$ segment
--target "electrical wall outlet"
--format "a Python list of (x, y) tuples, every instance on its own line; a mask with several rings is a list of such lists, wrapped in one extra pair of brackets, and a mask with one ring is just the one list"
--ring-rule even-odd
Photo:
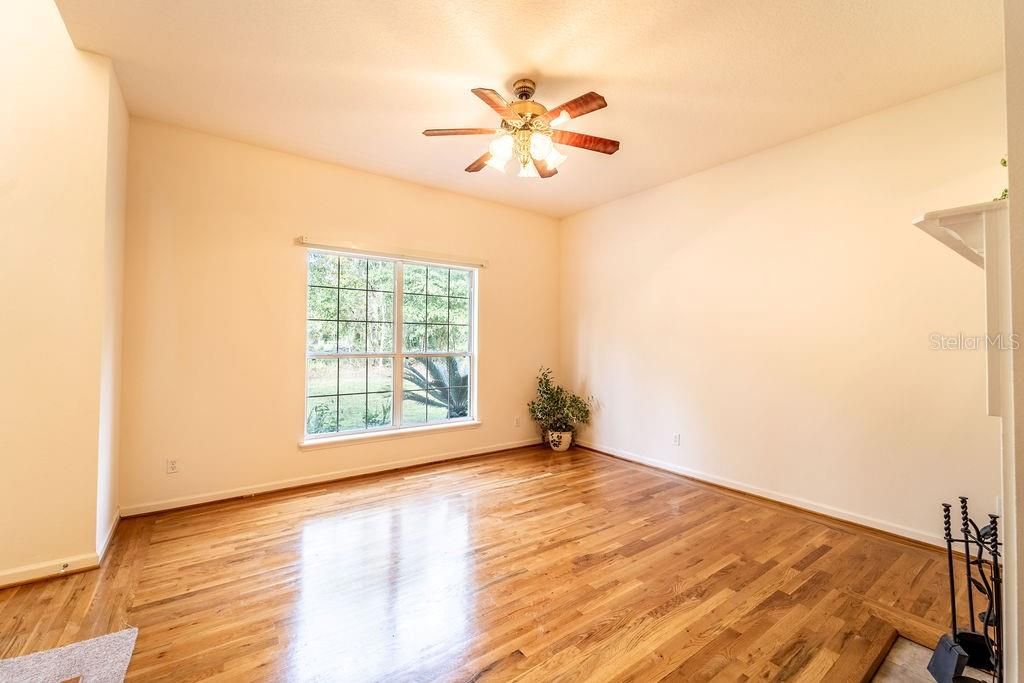
[(672, 445), (675, 446), (680, 446), (681, 444), (681, 435), (678, 433), (674, 433), (672, 436)]
[(513, 421), (513, 426), (516, 427), (520, 427), (520, 417), (518, 416), (514, 416)]
[(166, 459), (166, 474), (173, 474), (178, 472), (178, 464), (176, 459)]

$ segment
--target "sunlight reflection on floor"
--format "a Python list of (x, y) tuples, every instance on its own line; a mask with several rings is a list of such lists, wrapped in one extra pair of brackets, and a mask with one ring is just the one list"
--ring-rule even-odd
[(289, 658), (299, 681), (340, 676), (347, 680), (373, 680), (386, 673), (412, 667), (437, 652), (457, 653), (469, 636), (468, 616), (474, 612), (469, 528), (465, 501), (418, 500), (394, 507), (375, 507), (308, 521), (302, 530), (300, 595), (296, 610), (296, 628)]

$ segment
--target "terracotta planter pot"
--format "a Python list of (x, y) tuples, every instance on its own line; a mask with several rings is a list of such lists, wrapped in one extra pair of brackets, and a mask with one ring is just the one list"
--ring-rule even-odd
[(548, 443), (553, 450), (560, 452), (566, 451), (571, 446), (573, 433), (571, 431), (565, 432), (559, 432), (549, 431), (547, 437)]

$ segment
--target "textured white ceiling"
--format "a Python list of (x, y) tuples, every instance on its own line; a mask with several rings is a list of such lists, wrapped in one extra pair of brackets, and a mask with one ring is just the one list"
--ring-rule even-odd
[[(376, 0), (372, 2), (321, 0), (56, 0), (76, 46), (112, 57), (132, 114), (558, 216), (566, 215), (1002, 68), (1001, 0), (665, 0), (636, 2), (591, 0)], [(525, 180), (488, 170), (471, 175), (461, 170), (486, 149), (486, 137), (424, 138), (423, 128), (495, 126), (498, 118), (468, 91), (475, 86), (492, 87), (506, 94), (515, 78), (528, 75), (538, 82), (537, 100), (550, 107), (592, 89), (607, 97), (608, 108), (570, 122), (565, 128), (622, 140), (622, 150), (612, 157), (570, 148), (560, 174), (549, 180)]]

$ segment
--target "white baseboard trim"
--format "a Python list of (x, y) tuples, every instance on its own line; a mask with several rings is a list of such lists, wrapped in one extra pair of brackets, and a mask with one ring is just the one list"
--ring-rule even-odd
[(945, 541), (941, 536), (862, 515), (805, 499), (754, 486), (741, 482), (710, 474), (658, 459), (643, 456), (624, 450), (583, 440), (578, 440), (579, 445), (627, 460), (697, 480), (782, 503), (845, 521), (875, 529), (930, 545), (945, 548)]
[(0, 588), (95, 568), (99, 566), (100, 557), (95, 553), (89, 553), (63, 558), (50, 560), (0, 571)]
[(104, 538), (100, 546), (97, 550), (97, 555), (101, 561), (105, 556), (121, 518), (120, 509), (118, 509), (111, 520)]
[(144, 503), (123, 506), (120, 511), (121, 517), (129, 517), (188, 506), (268, 492), (311, 484), (327, 482), (396, 469), (501, 451), (521, 447), (541, 444), (540, 437), (440, 454), (430, 454), (386, 463), (356, 467), (319, 474), (270, 482), (254, 485)]
[(6, 570), (0, 571), (0, 588), (15, 585), (32, 582), (61, 575), (94, 569), (99, 566), (109, 547), (120, 520), (120, 513), (116, 512), (112, 519), (102, 544), (95, 553), (89, 553), (27, 565)]

